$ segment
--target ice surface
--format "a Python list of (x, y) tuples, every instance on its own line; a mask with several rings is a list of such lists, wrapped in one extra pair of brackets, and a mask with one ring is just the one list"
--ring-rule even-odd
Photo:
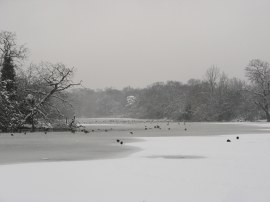
[[(125, 158), (116, 159), (68, 162), (53, 162), (6, 165), (0, 165), (0, 202), (80, 202), (84, 201), (91, 202), (270, 202), (270, 134), (241, 134), (238, 141), (234, 135), (227, 136), (202, 137), (153, 137), (143, 138), (144, 142), (134, 142), (130, 144), (142, 148), (142, 150)], [(227, 143), (228, 138), (231, 142)]]

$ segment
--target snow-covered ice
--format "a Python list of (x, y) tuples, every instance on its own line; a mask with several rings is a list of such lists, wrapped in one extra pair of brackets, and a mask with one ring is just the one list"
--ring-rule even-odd
[[(68, 162), (54, 162), (5, 165), (0, 165), (0, 202), (117, 202), (216, 202), (270, 202), (270, 134), (248, 134), (239, 135), (240, 139), (236, 141), (236, 135), (207, 137), (157, 137), (141, 138), (146, 141), (129, 144), (143, 149), (125, 158), (115, 159)], [(226, 139), (233, 141), (227, 144)]]

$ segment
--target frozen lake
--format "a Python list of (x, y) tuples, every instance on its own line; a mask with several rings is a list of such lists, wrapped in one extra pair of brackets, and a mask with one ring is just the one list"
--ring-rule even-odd
[[(199, 201), (212, 202), (220, 201), (229, 202), (266, 202), (270, 201), (269, 189), (270, 185), (270, 134), (265, 129), (269, 128), (268, 124), (242, 123), (219, 124), (213, 123), (186, 123), (187, 131), (183, 131), (184, 123), (170, 123), (171, 130), (164, 128), (168, 126), (166, 122), (158, 123), (162, 129), (155, 129), (145, 130), (141, 128), (145, 123), (133, 124), (134, 133), (132, 137), (127, 130), (114, 130), (107, 132), (102, 131), (86, 134), (78, 134), (74, 135), (66, 134), (50, 134), (46, 136), (39, 134), (31, 134), (25, 137), (20, 134), (11, 137), (7, 134), (0, 134), (1, 142), (5, 141), (12, 145), (12, 141), (17, 141), (17, 149), (23, 142), (23, 138), (35, 139), (38, 146), (42, 140), (48, 145), (47, 138), (51, 140), (59, 138), (55, 146), (59, 146), (58, 150), (51, 153), (57, 156), (71, 138), (80, 139), (83, 148), (87, 148), (86, 140), (93, 141), (93, 145), (99, 141), (100, 151), (95, 153), (107, 153), (114, 147), (120, 154), (122, 149), (135, 148), (139, 149), (128, 152), (124, 155), (107, 157), (93, 158), (97, 160), (83, 161), (52, 162), (0, 165), (0, 202), (19, 202), (23, 201), (32, 202), (36, 201), (65, 202), (85, 201), (114, 202), (173, 202), (186, 201), (195, 202)], [(114, 139), (131, 140), (121, 146)], [(91, 154), (91, 148), (85, 152), (81, 149), (82, 155)], [(73, 148), (71, 143), (68, 148), (76, 153), (77, 147)], [(17, 155), (23, 155), (23, 150)], [(135, 137), (139, 141), (132, 141)], [(235, 136), (241, 137), (238, 141)], [(62, 148), (60, 143), (63, 137)], [(230, 143), (225, 141), (231, 139)], [(88, 147), (92, 147), (89, 142)]]

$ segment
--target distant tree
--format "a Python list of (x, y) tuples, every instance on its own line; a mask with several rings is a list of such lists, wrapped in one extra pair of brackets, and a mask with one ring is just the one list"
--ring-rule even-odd
[(186, 117), (187, 112), (193, 116), (187, 116), (193, 121), (209, 121), (209, 112), (208, 108), (210, 108), (209, 101), (209, 87), (207, 82), (199, 80), (195, 80), (193, 79), (188, 81), (188, 90), (186, 98), (185, 115)]
[(266, 116), (267, 121), (270, 122), (270, 114), (269, 109), (270, 105), (270, 70), (269, 63), (258, 59), (254, 59), (250, 61), (248, 65), (245, 69), (246, 71), (246, 75), (251, 83), (251, 85), (247, 91), (251, 93), (253, 96), (253, 100), (256, 105), (261, 109), (263, 110)]
[(164, 91), (165, 83), (161, 82), (157, 82), (146, 88), (142, 90), (138, 98), (137, 102), (138, 106), (137, 110), (141, 111), (140, 112), (139, 114), (139, 118), (163, 118), (164, 116), (164, 111), (166, 107), (166, 103), (168, 103), (168, 97), (166, 96), (166, 92)]
[(207, 119), (209, 121), (215, 121), (217, 120), (219, 115), (218, 111), (221, 109), (219, 109), (218, 98), (218, 87), (221, 76), (221, 74), (219, 68), (215, 66), (212, 66), (208, 69), (207, 70), (205, 76), (204, 85), (204, 92), (203, 92), (205, 99), (206, 102), (204, 104), (202, 109), (204, 110), (203, 114), (205, 114), (205, 119)]
[(136, 89), (129, 87), (119, 90), (109, 88), (104, 90), (76, 89), (70, 93), (75, 107), (76, 115), (84, 117), (106, 117), (110, 116), (140, 118), (151, 118), (156, 119), (161, 118), (165, 118), (177, 120), (196, 121), (220, 121), (243, 120), (255, 120), (262, 115), (252, 101), (254, 98), (253, 94), (248, 94), (245, 90), (248, 85), (242, 80), (235, 78), (230, 78), (216, 67), (213, 66), (207, 70), (203, 80), (190, 79), (186, 85), (176, 81), (158, 82), (141, 89)]
[(219, 68), (215, 66), (212, 66), (208, 69), (207, 70), (205, 75), (205, 79), (209, 86), (211, 94), (213, 94), (215, 89), (217, 85), (217, 82), (220, 76), (220, 72)]
[(97, 95), (96, 91), (90, 89), (84, 88), (77, 88), (75, 89), (74, 89), (68, 93), (68, 96), (73, 106), (74, 112), (77, 116), (84, 117), (89, 117), (87, 118), (94, 117), (98, 117), (97, 110)]

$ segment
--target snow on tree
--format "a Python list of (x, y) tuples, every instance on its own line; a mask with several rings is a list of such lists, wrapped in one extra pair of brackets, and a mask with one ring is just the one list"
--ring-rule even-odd
[(1, 82), (0, 87), (0, 130), (5, 131), (14, 130), (16, 127), (20, 122), (20, 121), (23, 117), (23, 115), (19, 109), (19, 105), (18, 101), (14, 100), (15, 99), (10, 99), (11, 97), (9, 93), (6, 89), (5, 86), (5, 82)]
[(0, 34), (0, 65), (1, 69), (0, 86), (0, 129), (4, 131), (13, 130), (15, 126), (19, 123), (23, 115), (19, 109), (19, 104), (16, 100), (16, 81), (15, 79), (16, 75), (15, 71), (16, 63), (25, 58), (26, 54), (26, 49), (22, 46), (18, 46), (16, 43), (16, 36), (13, 32), (2, 31)]
[(136, 97), (132, 95), (131, 96), (127, 96), (126, 101), (127, 101), (127, 105), (125, 106), (130, 106), (134, 105), (136, 101)]
[(63, 64), (59, 63), (55, 64), (48, 63), (42, 63), (36, 67), (34, 64), (31, 68), (31, 75), (27, 77), (28, 79), (23, 88), (23, 91), (25, 91), (26, 96), (25, 96), (27, 112), (24, 117), (20, 122), (19, 126), (23, 125), (29, 120), (33, 120), (32, 124), (34, 127), (34, 122), (36, 117), (41, 118), (46, 122), (51, 122), (54, 117), (64, 117), (56, 104), (60, 102), (65, 105), (70, 105), (66, 99), (64, 92), (68, 89), (74, 86), (82, 84), (81, 82), (77, 83), (73, 83), (72, 78), (74, 72), (74, 68), (68, 68)]

